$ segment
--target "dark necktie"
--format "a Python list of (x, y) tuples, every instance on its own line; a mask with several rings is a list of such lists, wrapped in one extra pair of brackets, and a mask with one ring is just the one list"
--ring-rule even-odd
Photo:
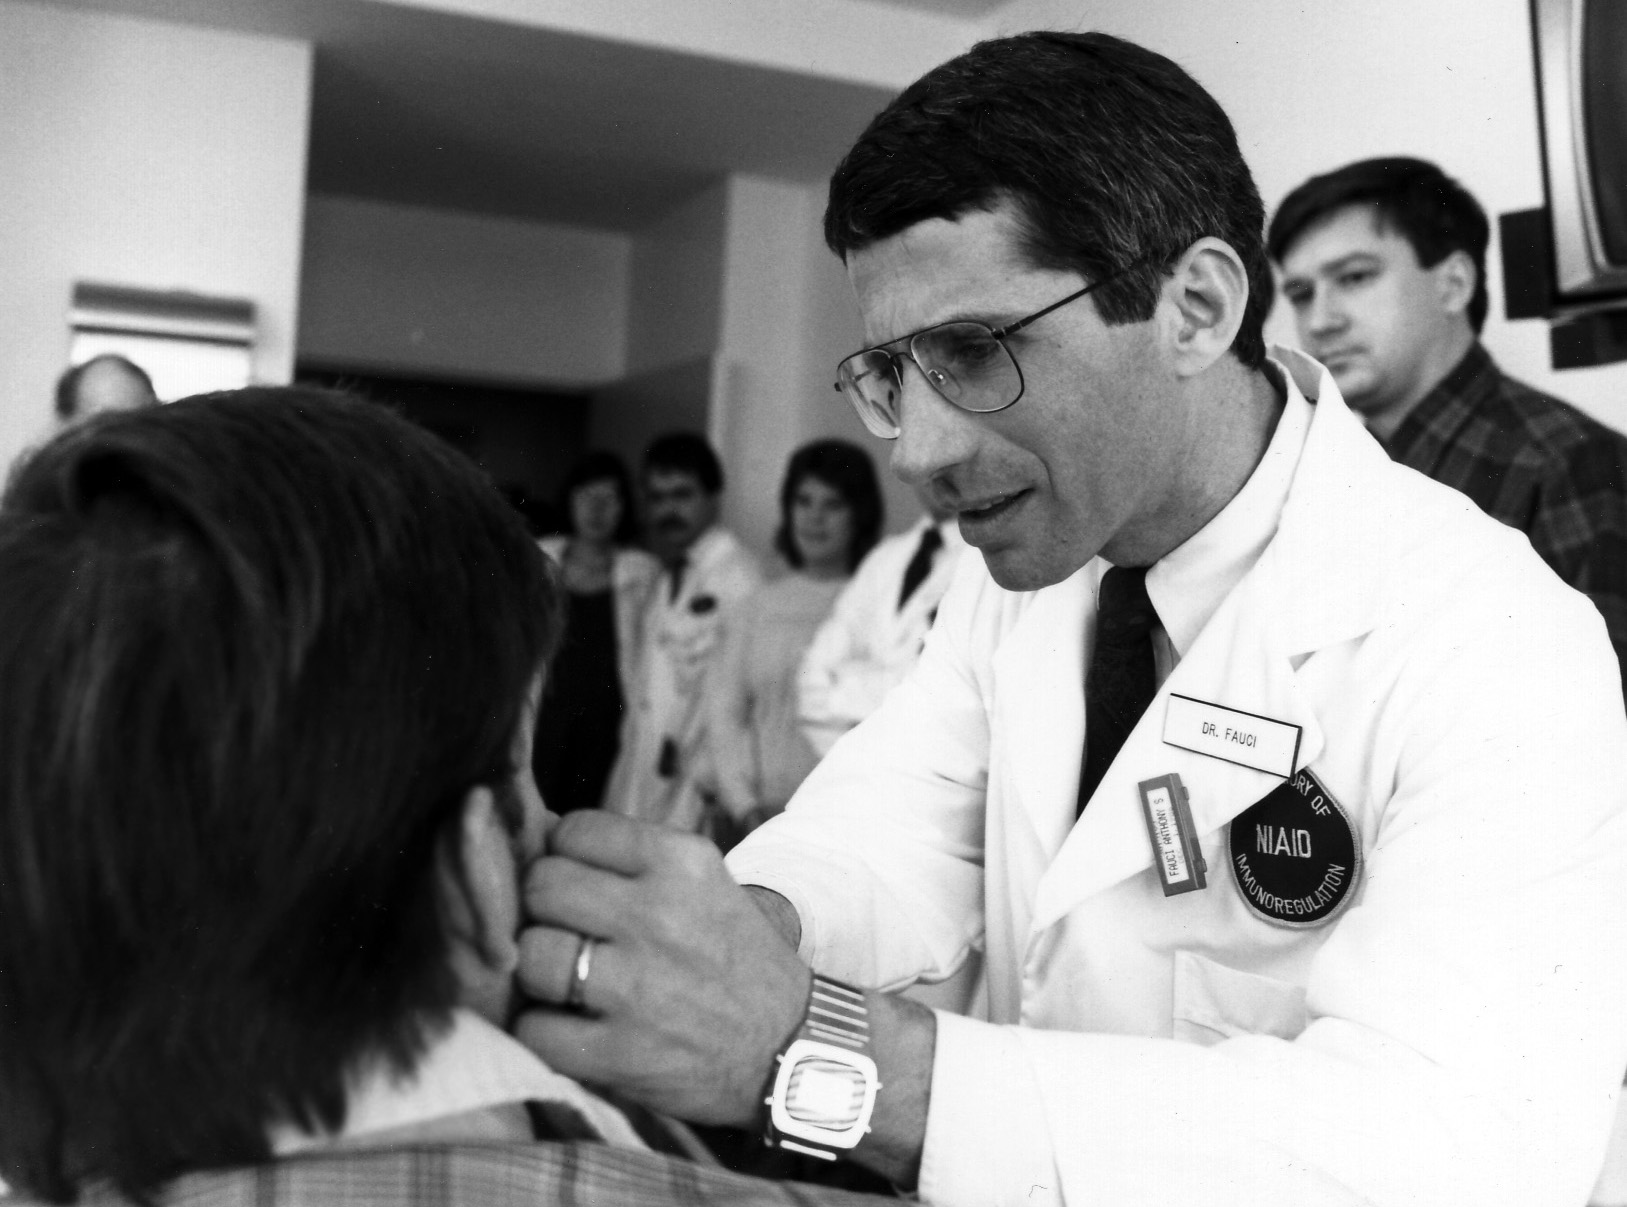
[(1145, 587), (1146, 568), (1111, 567), (1100, 584), (1096, 639), (1085, 684), (1085, 753), (1077, 805), (1081, 813), (1133, 728), (1156, 694), (1156, 675), (1152, 638), (1159, 621)]
[(897, 608), (902, 609), (904, 605), (930, 574), (936, 552), (942, 546), (943, 538), (935, 524), (924, 530), (916, 549), (904, 572)]
[(670, 576), (669, 591), (669, 603), (675, 602), (681, 592), (683, 580), (687, 566), (687, 555), (681, 554), (670, 564), (669, 571)]

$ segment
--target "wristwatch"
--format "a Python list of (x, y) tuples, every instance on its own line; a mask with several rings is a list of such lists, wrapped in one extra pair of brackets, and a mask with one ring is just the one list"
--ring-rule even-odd
[(771, 1094), (765, 1101), (769, 1108), (766, 1143), (834, 1162), (840, 1150), (852, 1150), (867, 1132), (880, 1084), (871, 1051), (868, 1015), (862, 991), (816, 973), (803, 1023), (786, 1049), (776, 1057), (778, 1063)]

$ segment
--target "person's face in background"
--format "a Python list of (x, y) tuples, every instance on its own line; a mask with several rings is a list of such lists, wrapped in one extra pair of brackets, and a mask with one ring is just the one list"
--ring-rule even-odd
[(1285, 252), (1281, 265), (1282, 293), (1291, 308), (1302, 347), (1329, 369), (1345, 401), (1382, 435), (1393, 430), (1411, 407), (1451, 368), (1472, 337), (1466, 314), (1474, 283), (1473, 263), (1465, 253), (1453, 253), (1429, 269), (1421, 266), (1413, 246), (1400, 232), (1381, 222), (1372, 205), (1353, 205), (1336, 210), (1303, 232)]
[(688, 471), (655, 468), (647, 471), (644, 480), (644, 490), (648, 537), (651, 549), (659, 559), (670, 563), (680, 557), (716, 521), (717, 497), (705, 490), (698, 478)]
[(78, 420), (106, 411), (131, 410), (158, 404), (158, 400), (145, 382), (116, 361), (102, 361), (89, 366), (80, 377), (76, 385), (75, 395), (77, 404), (73, 419)]
[(573, 531), (576, 538), (592, 545), (610, 545), (623, 518), (624, 506), (620, 488), (615, 480), (607, 478), (584, 483), (573, 490), (569, 498), (570, 517)]
[(815, 476), (805, 475), (797, 485), (792, 497), (789, 516), (791, 537), (802, 560), (804, 571), (814, 577), (838, 577), (846, 574), (853, 533), (853, 508), (837, 489)]

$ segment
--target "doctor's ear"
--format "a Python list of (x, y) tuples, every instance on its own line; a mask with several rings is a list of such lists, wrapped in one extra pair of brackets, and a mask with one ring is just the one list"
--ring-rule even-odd
[(1180, 377), (1196, 377), (1229, 351), (1243, 320), (1250, 289), (1247, 270), (1237, 252), (1223, 240), (1207, 236), (1194, 242), (1175, 264), (1163, 286), (1160, 303), (1166, 319), (1175, 369)]

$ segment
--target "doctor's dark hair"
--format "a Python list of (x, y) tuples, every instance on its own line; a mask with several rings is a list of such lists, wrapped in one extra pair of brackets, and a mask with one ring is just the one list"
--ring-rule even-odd
[(267, 1160), (270, 1128), (337, 1129), (345, 1119), (345, 1076), (368, 1062), (406, 1073), (449, 1018), (457, 993), (437, 871), (474, 785), (495, 785), (504, 820), (515, 826), (520, 804), (509, 786), (529, 686), (558, 638), (563, 604), (546, 563), (515, 512), (459, 453), (379, 406), (313, 390), (254, 388), (93, 418), (41, 447), (14, 470), (0, 507), (0, 1176), (16, 1190), (64, 1203), (82, 1186), (105, 1181), (134, 1198), (189, 1170)]
[(1484, 210), (1471, 194), (1435, 164), (1411, 157), (1382, 157), (1355, 162), (1328, 173), (1312, 177), (1288, 193), (1270, 222), (1267, 241), (1270, 258), (1280, 263), (1303, 233), (1337, 211), (1349, 206), (1370, 206), (1381, 228), (1391, 228), (1408, 241), (1422, 268), (1431, 268), (1456, 251), (1468, 254), (1476, 272), (1475, 286), (1466, 313), (1474, 332), (1481, 332), (1489, 307), (1484, 264), (1491, 230)]
[(1202, 236), (1218, 237), (1236, 250), (1247, 270), (1250, 294), (1232, 352), (1246, 366), (1257, 369), (1264, 361), (1263, 323), (1270, 306), (1272, 279), (1262, 243), (1264, 208), (1227, 116), (1210, 95), (1175, 62), (1132, 43), (1101, 33), (1034, 32), (985, 42), (922, 76), (875, 117), (832, 175), (824, 224), (825, 242), (842, 258), (928, 219), (953, 219), (1011, 202), (1023, 223), (1023, 250), (1035, 267), (1074, 271), (1093, 282), (1127, 269), (1089, 298), (1108, 325), (1150, 319), (1163, 281), (1178, 258)]
[(863, 448), (849, 441), (831, 439), (809, 443), (797, 449), (789, 460), (780, 491), (780, 523), (774, 538), (774, 547), (791, 567), (801, 569), (805, 563), (792, 535), (791, 512), (797, 491), (806, 479), (813, 478), (830, 487), (846, 502), (852, 513), (851, 531), (845, 569), (851, 574), (877, 542), (884, 520), (884, 504), (873, 461)]

